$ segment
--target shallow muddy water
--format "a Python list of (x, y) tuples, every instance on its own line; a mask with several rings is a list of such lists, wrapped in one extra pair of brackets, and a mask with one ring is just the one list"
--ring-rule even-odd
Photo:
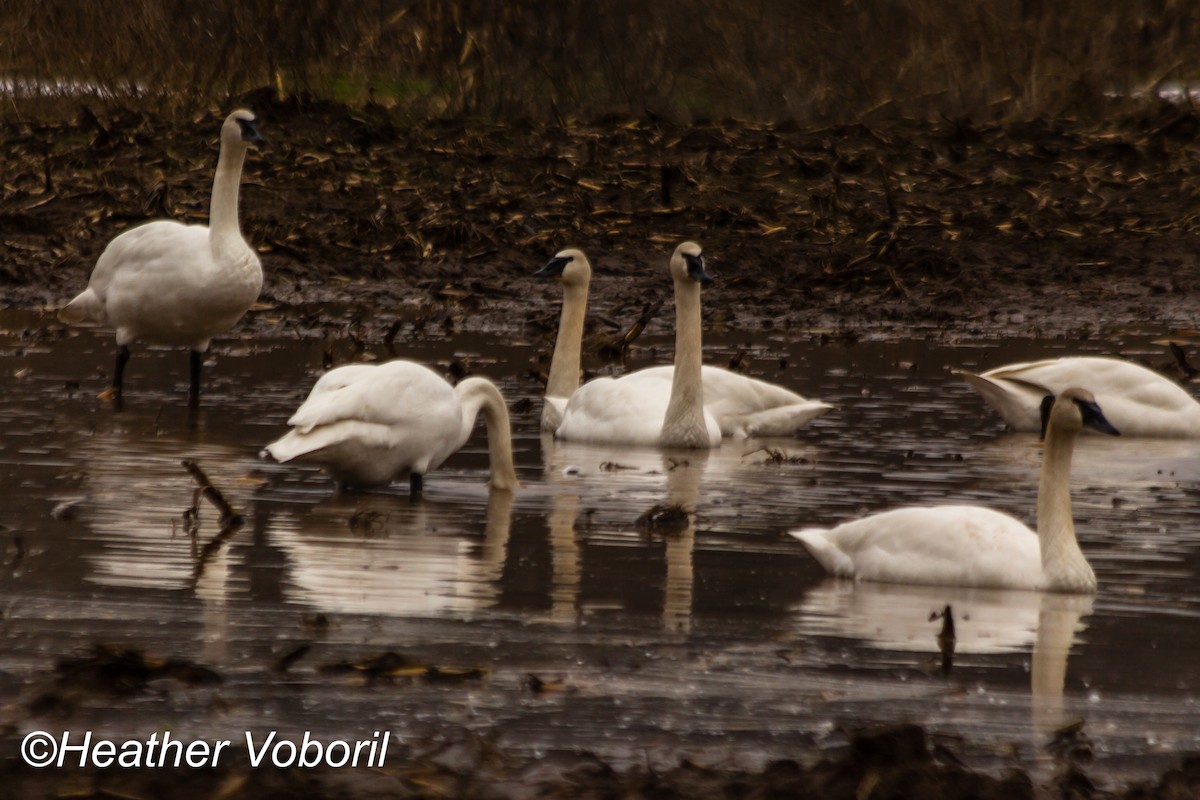
[[(1083, 719), (1097, 757), (1088, 774), (1122, 780), (1147, 775), (1199, 746), (1200, 572), (1200, 443), (1082, 437), (1072, 473), (1079, 536), (1101, 582), (1095, 598), (862, 585), (831, 581), (785, 531), (910, 502), (966, 501), (990, 504), (1032, 522), (1039, 454), (1034, 436), (1011, 434), (947, 368), (988, 366), (1059, 352), (1097, 352), (1166, 360), (1153, 331), (1111, 332), (1100, 342), (873, 340), (822, 345), (815, 334), (748, 338), (728, 330), (707, 336), (706, 358), (716, 364), (743, 348), (752, 372), (836, 404), (837, 409), (793, 439), (727, 442), (712, 454), (559, 445), (538, 435), (539, 387), (527, 375), (537, 347), (491, 331), (398, 337), (395, 353), (431, 363), (463, 359), (498, 382), (511, 403), (521, 491), (489, 498), (482, 424), (465, 450), (427, 478), (424, 498), (411, 500), (405, 484), (372, 494), (342, 495), (314, 468), (276, 465), (259, 458), (321, 371), (322, 342), (290, 334), (215, 343), (200, 411), (185, 409), (186, 353), (139, 349), (130, 363), (122, 412), (96, 399), (111, 369), (112, 339), (107, 331), (71, 331), (32, 312), (0, 314), (0, 571), (5, 646), (0, 656), (0, 692), (12, 730), (89, 728), (116, 738), (164, 729), (195, 738), (231, 738), (246, 730), (310, 731), (327, 738), (361, 739), (388, 729), (398, 753), (478, 734), (502, 748), (529, 754), (586, 749), (617, 763), (672, 764), (684, 753), (697, 761), (752, 766), (843, 744), (843, 730), (871, 721), (920, 721), (973, 767), (1048, 769), (1047, 736), (1066, 720)], [(218, 688), (169, 688), (131, 698), (91, 697), (65, 723), (32, 716), (20, 705), (47, 684), (53, 663), (97, 641), (200, 661), (225, 677)], [(389, 651), (440, 667), (486, 670), (480, 680), (365, 682), (320, 669)], [(196, 461), (247, 520), (223, 545), (203, 549), (218, 532), (216, 511), (202, 502), (196, 539), (183, 524), (196, 485), (180, 461)], [(665, 502), (696, 512), (684, 531), (639, 530), (638, 516)], [(951, 668), (943, 669), (932, 612), (950, 604), (959, 640)], [(635, 366), (670, 350), (667, 336), (646, 336)], [(306, 642), (312, 647), (284, 672), (274, 668), (281, 658)]]

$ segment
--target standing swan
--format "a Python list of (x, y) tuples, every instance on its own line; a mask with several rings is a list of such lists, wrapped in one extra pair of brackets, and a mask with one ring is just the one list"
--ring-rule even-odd
[(454, 387), (429, 368), (411, 361), (396, 360), (379, 365), (355, 364), (333, 369), (318, 380), (306, 400), (287, 422), (294, 429), (265, 448), (279, 462), (298, 460), (320, 464), (343, 486), (382, 486), (407, 474), (413, 494), (422, 490), (423, 474), (437, 467), (466, 443), (481, 410), (486, 420), (490, 463), (490, 486), (507, 492), (519, 486), (514, 467), (509, 416), (503, 397), (493, 383), (483, 377), (467, 378)]
[[(816, 417), (825, 413), (833, 407), (821, 401), (807, 399), (782, 387), (716, 367), (702, 366), (704, 408), (714, 416), (724, 436), (737, 438), (790, 435)], [(540, 277), (559, 276), (563, 287), (563, 302), (559, 328), (547, 383), (541, 425), (542, 432), (555, 432), (561, 424), (563, 412), (569, 399), (580, 386), (581, 350), (591, 271), (590, 264), (584, 253), (576, 249), (566, 249), (556, 254), (535, 276)], [(661, 381), (660, 392), (673, 380), (674, 365), (643, 369), (636, 374)]]
[(1086, 356), (1068, 357), (1007, 365), (978, 374), (962, 371), (956, 372), (992, 406), (1012, 429), (1019, 431), (1037, 431), (1039, 424), (1039, 405), (1042, 395), (1057, 393), (1070, 386), (1083, 386), (1092, 392), (1114, 426), (1129, 436), (1187, 438), (1200, 437), (1200, 404), (1172, 380), (1132, 362), (1112, 358)]
[(643, 370), (618, 378), (598, 377), (573, 392), (565, 406), (562, 422), (555, 434), (560, 439), (601, 444), (644, 445), (678, 448), (708, 448), (720, 446), (721, 430), (716, 418), (704, 408), (701, 356), (701, 286), (712, 281), (706, 272), (700, 246), (692, 242), (684, 242), (676, 248), (670, 260), (670, 273), (673, 279), (676, 305), (676, 344), (674, 372)]
[(1036, 533), (1011, 516), (980, 506), (908, 507), (876, 514), (829, 529), (806, 529), (790, 531), (831, 574), (840, 577), (884, 582), (1085, 593), (1096, 591), (1096, 578), (1076, 539), (1070, 499), (1069, 474), (1075, 439), (1083, 427), (1118, 436), (1089, 391), (1071, 388), (1042, 402), (1045, 442), (1038, 492)]
[(252, 112), (239, 109), (228, 116), (221, 127), (220, 152), (212, 189), (209, 226), (184, 224), (173, 220), (157, 220), (134, 227), (111, 240), (97, 262), (86, 289), (59, 311), (59, 319), (69, 323), (90, 321), (115, 328), (118, 348), (111, 391), (114, 398), (120, 400), (124, 369), (130, 357), (130, 344), (141, 339), (191, 348), (189, 403), (198, 403), (202, 357), (213, 337), (232, 328), (258, 297), (264, 280), (259, 259), (242, 237), (238, 216), (239, 180), (248, 148), (265, 143), (255, 126)]

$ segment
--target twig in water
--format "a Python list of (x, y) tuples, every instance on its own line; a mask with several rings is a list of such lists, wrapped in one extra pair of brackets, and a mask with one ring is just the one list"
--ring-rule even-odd
[(181, 462), (199, 485), (193, 497), (193, 504), (189, 511), (194, 518), (198, 513), (198, 498), (203, 495), (221, 514), (220, 523), (223, 529), (228, 527), (242, 524), (243, 520), (240, 514), (235, 511), (222, 494), (211, 482), (206, 473), (193, 461), (186, 459)]

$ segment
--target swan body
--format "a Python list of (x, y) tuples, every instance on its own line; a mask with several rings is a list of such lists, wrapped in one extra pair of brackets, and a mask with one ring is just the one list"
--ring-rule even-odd
[(411, 361), (397, 360), (378, 365), (355, 364), (333, 369), (317, 381), (306, 400), (287, 422), (294, 429), (265, 448), (279, 463), (295, 460), (318, 463), (344, 486), (381, 486), (408, 475), (413, 491), (421, 490), (423, 476), (461, 448), (470, 436), (479, 412), (484, 414), (488, 434), (491, 487), (509, 491), (519, 486), (514, 470), (509, 415), (500, 391), (486, 378), (468, 378), (453, 387), (432, 369)]
[(1129, 361), (1103, 357), (1067, 357), (1007, 365), (978, 374), (962, 371), (956, 372), (995, 409), (1012, 429), (1019, 431), (1037, 431), (1040, 425), (1038, 408), (1043, 396), (1060, 392), (1071, 386), (1081, 386), (1091, 391), (1111, 423), (1125, 435), (1151, 437), (1200, 437), (1200, 404), (1175, 382), (1151, 370)]
[(211, 195), (210, 225), (188, 225), (172, 220), (157, 220), (142, 224), (115, 236), (98, 259), (86, 289), (59, 311), (60, 320), (71, 323), (88, 321), (115, 328), (118, 353), (112, 391), (119, 397), (130, 345), (141, 340), (187, 347), (191, 350), (191, 399), (198, 398), (201, 357), (212, 338), (232, 328), (259, 296), (264, 279), (259, 258), (242, 236), (238, 216), (238, 199), (241, 171), (248, 148), (264, 143), (254, 124), (255, 116), (245, 109), (231, 113), (222, 124), (220, 152)]
[(1089, 391), (1071, 388), (1045, 401), (1046, 435), (1038, 495), (1036, 532), (1009, 515), (985, 507), (962, 505), (898, 508), (826, 529), (813, 528), (791, 531), (827, 571), (839, 577), (882, 582), (1085, 593), (1096, 590), (1096, 578), (1076, 540), (1070, 501), (1069, 470), (1076, 435), (1085, 426), (1117, 436)]
[[(708, 365), (702, 367), (703, 401), (706, 411), (712, 415), (724, 437), (787, 436), (832, 408), (828, 403), (809, 399), (780, 386)], [(548, 378), (541, 423), (543, 432), (555, 432), (560, 428), (569, 399), (580, 387), (581, 349), (591, 271), (590, 263), (582, 250), (569, 249), (558, 252), (535, 276), (560, 276), (564, 293), (560, 324)], [(617, 380), (626, 380), (638, 376), (639, 385), (630, 385), (624, 397), (627, 403), (640, 404), (646, 418), (660, 419), (665, 408), (674, 374), (674, 364), (640, 370)], [(642, 431), (637, 437), (648, 440), (653, 435)]]
[(675, 364), (668, 380), (661, 373), (645, 376), (640, 371), (618, 378), (597, 378), (580, 387), (571, 394), (563, 410), (561, 424), (555, 432), (556, 438), (600, 444), (657, 446), (700, 449), (720, 446), (721, 430), (716, 418), (704, 408), (701, 354), (701, 286), (712, 281), (705, 271), (700, 247), (691, 241), (677, 246), (670, 260), (670, 273), (674, 282), (677, 318)]

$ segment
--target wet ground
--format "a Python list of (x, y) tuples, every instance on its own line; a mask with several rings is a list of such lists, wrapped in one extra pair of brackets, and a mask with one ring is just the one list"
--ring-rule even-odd
[[(134, 113), (7, 124), (0, 184), (0, 526), (2, 765), (14, 796), (159, 796), (187, 786), (197, 796), (530, 796), (725, 796), (731, 792), (825, 796), (988, 796), (1018, 796), (1033, 791), (1091, 796), (1149, 781), (1159, 796), (1188, 796), (1198, 771), (1168, 772), (1200, 747), (1196, 710), (1196, 444), (1085, 438), (1075, 459), (1075, 508), (1081, 539), (1101, 581), (1096, 597), (1077, 603), (1017, 594), (893, 589), (832, 583), (784, 532), (901, 503), (963, 498), (1032, 518), (1038, 454), (1033, 436), (1011, 435), (947, 369), (1090, 351), (1170, 365), (1163, 339), (1192, 337), (1199, 167), (1191, 112), (1167, 108), (1101, 127), (1069, 124), (980, 125), (966, 120), (807, 130), (724, 121), (603, 120), (569, 127), (396, 124), (380, 112), (257, 105), (272, 147), (248, 162), (242, 222), (268, 273), (262, 306), (213, 347), (200, 411), (184, 407), (185, 354), (139, 349), (129, 367), (124, 411), (97, 400), (113, 363), (108, 332), (63, 328), (47, 310), (78, 292), (103, 244), (124, 226), (156, 214), (203, 219), (214, 153), (214, 119), (171, 124)], [(558, 287), (528, 278), (559, 247), (584, 246), (595, 260), (590, 333), (615, 335), (664, 292), (665, 254), (683, 237), (700, 240), (719, 283), (705, 293), (706, 354), (839, 406), (796, 439), (727, 444), (712, 454), (610, 451), (553, 444), (537, 435), (542, 373), (557, 314)], [(319, 471), (275, 466), (258, 457), (326, 365), (397, 355), (497, 379), (511, 404), (522, 488), (508, 503), (487, 493), (482, 432), (411, 500), (405, 490), (339, 497)], [(385, 766), (363, 770), (248, 770), (243, 756), (206, 773), (29, 770), (14, 757), (29, 731), (87, 731), (119, 740), (168, 729), (181, 738), (240, 741), (244, 734), (355, 740), (391, 732)], [(180, 461), (195, 461), (245, 520), (227, 529), (203, 500), (197, 528), (186, 515), (198, 485)], [(670, 358), (670, 299), (631, 353), (630, 368)], [(638, 517), (663, 503), (692, 511), (683, 529), (648, 530)], [(958, 646), (947, 664), (931, 614), (951, 605)]]
[[(1081, 539), (1101, 582), (1095, 598), (856, 585), (829, 580), (785, 532), (896, 504), (962, 498), (1032, 519), (1038, 459), (1035, 437), (1008, 433), (948, 368), (986, 366), (1028, 356), (1098, 351), (1095, 342), (968, 338), (955, 343), (873, 336), (852, 343), (716, 330), (707, 338), (708, 358), (719, 363), (741, 352), (749, 370), (838, 406), (796, 439), (728, 443), (712, 454), (619, 450), (553, 443), (537, 434), (540, 387), (527, 368), (541, 344), (434, 330), (392, 341), (404, 355), (437, 364), (465, 363), (498, 381), (512, 407), (521, 491), (488, 497), (483, 430), (411, 500), (405, 488), (341, 497), (317, 470), (273, 465), (259, 457), (322, 368), (328, 344), (318, 338), (268, 334), (216, 344), (201, 410), (189, 413), (184, 402), (185, 354), (169, 350), (142, 350), (131, 363), (123, 412), (99, 400), (112, 350), (107, 331), (66, 329), (37, 312), (9, 312), (0, 321), (0, 483), (8, 500), (0, 513), (3, 528), (5, 760), (26, 787), (128, 789), (129, 774), (20, 770), (13, 763), (21, 737), (34, 730), (81, 731), (121, 741), (168, 729), (176, 738), (242, 741), (243, 734), (359, 740), (390, 730), (389, 761), (352, 779), (350, 792), (463, 793), (463, 783), (516, 795), (541, 787), (621, 785), (615, 775), (669, 775), (711, 787), (719, 778), (793, 769), (859, 752), (849, 741), (862, 726), (919, 723), (929, 741), (899, 745), (933, 752), (930, 770), (947, 764), (999, 779), (1018, 768), (1038, 787), (1083, 780), (1111, 789), (1154, 779), (1200, 746), (1196, 709), (1197, 537), (1197, 443), (1084, 437), (1075, 460), (1074, 499)], [(217, 512), (203, 501), (193, 536), (186, 515), (197, 488), (181, 459), (198, 463), (246, 522), (222, 536)], [(1166, 357), (1156, 329), (1104, 331), (1105, 346), (1150, 364)], [(637, 520), (662, 503), (692, 511), (682, 529), (654, 530)], [(947, 662), (939, 650), (937, 611), (951, 605), (958, 645)], [(157, 672), (139, 662), (129, 686), (129, 654), (88, 650), (95, 643), (185, 665)], [(670, 338), (659, 330), (645, 335), (631, 367), (670, 348)], [(267, 781), (239, 760), (220, 773), (223, 781)], [(363, 358), (389, 355), (378, 336), (367, 334)], [(277, 327), (278, 310), (264, 309), (247, 326)], [(54, 668), (63, 658), (82, 656), (89, 667)]]

